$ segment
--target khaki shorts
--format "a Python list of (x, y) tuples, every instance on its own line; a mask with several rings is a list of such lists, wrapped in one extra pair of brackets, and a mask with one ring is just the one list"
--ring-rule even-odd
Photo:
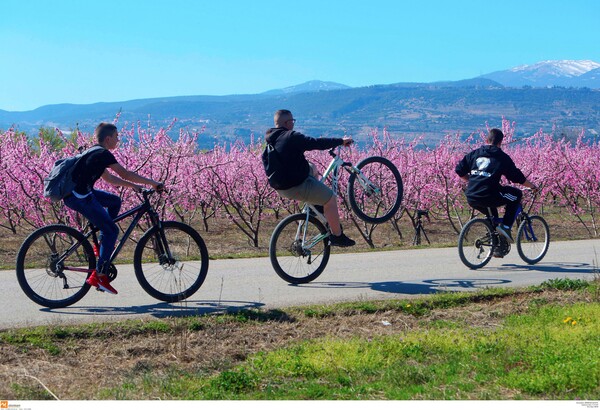
[(325, 205), (330, 200), (333, 195), (333, 191), (327, 186), (312, 176), (308, 176), (301, 184), (285, 190), (277, 190), (278, 194), (286, 198), (300, 201), (316, 205)]

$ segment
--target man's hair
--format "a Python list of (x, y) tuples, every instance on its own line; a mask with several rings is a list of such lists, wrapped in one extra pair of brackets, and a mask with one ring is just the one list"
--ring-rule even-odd
[(275, 125), (284, 125), (280, 123), (280, 120), (283, 116), (283, 118), (287, 117), (291, 117), (292, 115), (291, 111), (286, 109), (281, 109), (277, 111), (276, 111), (274, 115), (274, 121)]
[(487, 143), (492, 145), (496, 145), (500, 144), (503, 140), (504, 136), (503, 132), (500, 129), (494, 128), (489, 131), (487, 138)]
[(113, 135), (116, 130), (117, 132), (117, 128), (114, 124), (102, 122), (96, 128), (94, 134), (96, 138), (98, 143), (102, 144), (107, 137)]

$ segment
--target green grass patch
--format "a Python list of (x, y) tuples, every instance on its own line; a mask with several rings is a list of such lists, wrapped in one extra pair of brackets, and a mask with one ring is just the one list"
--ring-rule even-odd
[(545, 289), (552, 289), (565, 291), (585, 289), (591, 286), (591, 282), (582, 279), (560, 278), (555, 278), (543, 282), (540, 286), (540, 288)]
[(211, 376), (188, 374), (162, 379), (145, 378), (143, 388), (163, 396), (197, 400), (248, 399), (256, 400), (275, 399), (297, 400), (304, 399), (381, 399), (402, 400), (425, 399), (431, 400), (454, 399), (598, 399), (600, 390), (600, 304), (577, 304), (572, 306), (544, 306), (529, 314), (510, 316), (501, 327), (491, 330), (438, 321), (426, 329), (368, 340), (357, 338), (346, 340), (328, 338), (303, 342), (283, 349), (253, 355), (242, 365)]

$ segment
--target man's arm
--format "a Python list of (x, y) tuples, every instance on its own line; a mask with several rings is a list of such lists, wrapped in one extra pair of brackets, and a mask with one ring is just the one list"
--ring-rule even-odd
[(353, 143), (353, 138), (317, 138), (306, 136), (298, 132), (294, 132), (294, 138), (297, 144), (296, 146), (300, 148), (302, 151), (323, 150), (334, 148), (340, 145), (348, 146)]
[(152, 185), (156, 190), (161, 183), (148, 178), (146, 178), (132, 171), (126, 169), (118, 163), (115, 163), (109, 166), (118, 176), (114, 175), (106, 170), (101, 177), (107, 182), (113, 185), (129, 187), (138, 190), (142, 188), (139, 184)]

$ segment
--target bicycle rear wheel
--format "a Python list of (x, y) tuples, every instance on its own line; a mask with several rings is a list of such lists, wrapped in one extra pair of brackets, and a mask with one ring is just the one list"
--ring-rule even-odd
[(529, 264), (534, 264), (542, 260), (549, 248), (550, 234), (547, 222), (540, 216), (535, 215), (530, 217), (525, 217), (523, 221), (519, 226), (517, 233), (517, 238), (516, 242), (518, 253), (523, 260)]
[(360, 174), (351, 173), (348, 184), (348, 197), (351, 208), (359, 218), (367, 222), (376, 224), (385, 222), (393, 217), (400, 207), (403, 195), (403, 183), (399, 172), (392, 162), (382, 157), (369, 157), (359, 162), (356, 166), (360, 170)]
[[(96, 262), (92, 247), (83, 234), (71, 227), (63, 225), (49, 225), (34, 231), (22, 244), (17, 255), (16, 264), (16, 272), (19, 285), (27, 296), (37, 304), (50, 308), (60, 308), (70, 306), (84, 297), (91, 287), (85, 281), (95, 267)], [(72, 252), (67, 255), (67, 251), (72, 248)]]
[(269, 251), (271, 263), (276, 272), (281, 278), (289, 283), (296, 284), (308, 283), (316, 279), (324, 271), (330, 256), (330, 248), (329, 241), (325, 237), (328, 233), (327, 229), (317, 218), (310, 216), (307, 223), (307, 215), (302, 213), (288, 216), (279, 223), (271, 236)]
[(458, 250), (461, 261), (468, 267), (472, 269), (477, 269), (483, 267), (491, 260), (493, 249), (493, 239), (492, 228), (488, 221), (484, 219), (473, 219), (466, 223), (461, 231), (458, 242)]
[(134, 268), (137, 279), (143, 289), (154, 298), (171, 303), (180, 301), (193, 295), (202, 285), (207, 275), (209, 260), (207, 248), (199, 233), (188, 225), (174, 221), (166, 221), (161, 223), (164, 231), (164, 238), (157, 226), (151, 228), (140, 239), (134, 253)]

